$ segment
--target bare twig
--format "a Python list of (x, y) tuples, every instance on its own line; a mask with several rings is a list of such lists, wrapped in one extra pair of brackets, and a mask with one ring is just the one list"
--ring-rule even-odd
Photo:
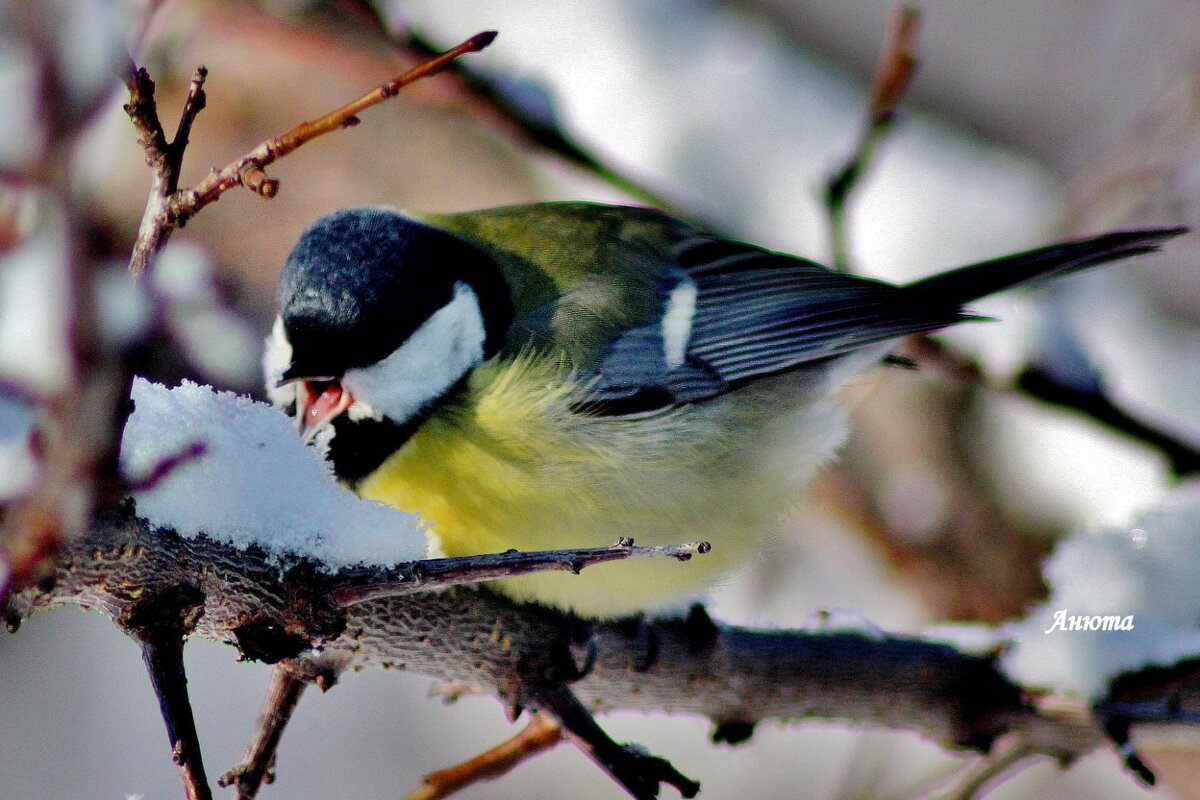
[(153, 594), (145, 595), (124, 610), (121, 625), (139, 642), (153, 689), (159, 701), (174, 761), (178, 767), (187, 800), (211, 800), (212, 794), (205, 773), (199, 739), (189, 698), (183, 656), (184, 639), (193, 629), (202, 605), (195, 591), (184, 589), (165, 595)]
[(560, 683), (538, 686), (529, 693), (529, 704), (553, 718), (578, 748), (638, 800), (656, 800), (662, 784), (674, 786), (683, 798), (693, 798), (699, 791), (701, 784), (685, 776), (666, 760), (646, 753), (638, 747), (618, 744), (609, 737), (570, 689)]
[(148, 491), (154, 488), (172, 473), (181, 467), (205, 455), (207, 451), (206, 445), (200, 441), (195, 441), (187, 445), (176, 452), (165, 457), (150, 467), (146, 474), (135, 479), (126, 479), (122, 488), (126, 494)]
[(1028, 762), (1039, 753), (1024, 735), (1016, 734), (1010, 740), (995, 748), (993, 752), (980, 756), (951, 779), (951, 784), (937, 792), (936, 796), (945, 800), (974, 800), (981, 795), (988, 785), (1002, 775), (1010, 774), (1014, 767), (1022, 761)]
[(407, 796), (406, 800), (442, 800), (474, 784), (505, 775), (520, 764), (559, 744), (563, 737), (561, 727), (544, 714), (533, 713), (526, 727), (513, 737), (481, 754), (452, 767), (432, 772), (423, 778), (423, 786)]
[(158, 697), (171, 748), (173, 761), (177, 764), (187, 800), (211, 800), (212, 794), (205, 774), (198, 735), (186, 689), (186, 680), (183, 663), (183, 639), (151, 637), (142, 642), (143, 657), (155, 692)]
[(453, 558), (431, 559), (407, 563), (388, 570), (382, 578), (376, 572), (363, 582), (335, 589), (332, 596), (338, 605), (344, 606), (376, 599), (401, 596), (433, 588), (494, 580), (545, 571), (568, 571), (577, 574), (584, 568), (607, 562), (635, 558), (653, 558), (668, 557), (687, 562), (693, 555), (707, 553), (711, 546), (706, 542), (646, 547), (635, 546), (633, 540), (625, 538), (608, 547), (525, 552), (513, 550), (503, 553)]
[(174, 139), (168, 143), (157, 108), (154, 83), (145, 69), (128, 63), (125, 80), (131, 100), (123, 107), (134, 126), (151, 172), (151, 186), (148, 199), (130, 257), (129, 270), (137, 276), (145, 271), (154, 255), (165, 245), (175, 227), (169, 219), (170, 196), (178, 189), (179, 175), (192, 124), (205, 103), (203, 85), (208, 71), (202, 66), (198, 67), (191, 82)]
[(225, 192), (240, 185), (265, 198), (273, 197), (278, 189), (278, 181), (267, 176), (265, 168), (309, 141), (332, 131), (358, 124), (358, 113), (395, 95), (404, 87), (418, 80), (437, 74), (462, 55), (480, 51), (493, 41), (496, 34), (490, 31), (478, 34), (449, 50), (421, 62), (400, 76), (386, 82), (359, 98), (312, 121), (302, 123), (284, 134), (270, 138), (220, 170), (214, 170), (193, 188), (180, 190), (178, 186), (180, 168), (193, 121), (205, 105), (204, 83), (207, 72), (201, 65), (193, 76), (174, 139), (168, 144), (154, 100), (154, 84), (146, 71), (131, 64), (126, 78), (131, 100), (125, 107), (137, 131), (152, 173), (150, 194), (128, 266), (134, 274), (142, 273), (176, 228), (181, 227), (203, 207), (217, 200)]
[(1200, 473), (1200, 449), (1179, 437), (1135, 417), (1115, 404), (1104, 390), (1097, 374), (1095, 386), (1081, 387), (1068, 384), (1057, 378), (1052, 371), (1032, 365), (1022, 370), (1012, 382), (998, 381), (986, 375), (977, 363), (928, 337), (908, 337), (899, 352), (920, 367), (929, 369), (956, 381), (985, 386), (992, 390), (1035, 400), (1080, 414), (1109, 429), (1160, 452), (1167, 460), (1174, 475), (1179, 478)]
[(327, 133), (357, 124), (359, 113), (394, 96), (404, 87), (416, 81), (439, 73), (461, 56), (485, 49), (495, 38), (496, 32), (488, 31), (476, 35), (453, 48), (421, 62), (400, 76), (384, 83), (357, 99), (312, 121), (302, 123), (284, 134), (270, 138), (222, 169), (212, 172), (193, 189), (183, 191), (171, 199), (170, 212), (172, 224), (182, 225), (204, 206), (216, 200), (226, 191), (239, 185), (244, 185), (264, 197), (273, 196), (278, 187), (278, 182), (259, 174), (268, 166), (307, 142)]
[(255, 797), (262, 783), (270, 783), (272, 779), (270, 770), (283, 732), (295, 709), (308, 683), (295, 673), (288, 663), (280, 663), (273, 668), (267, 694), (255, 724), (255, 729), (245, 755), (240, 763), (218, 778), (218, 785), (223, 788), (235, 785), (237, 800), (248, 800)]
[[(513, 100), (511, 93), (504, 90), (502, 83), (486, 72), (469, 68), (460, 62), (451, 66), (451, 71), (482, 117), (496, 124), (521, 143), (538, 147), (572, 165), (587, 171), (638, 201), (680, 217), (686, 217), (686, 212), (637, 179), (599, 158), (572, 138), (554, 119), (531, 111), (527, 106)], [(399, 52), (417, 58), (427, 58), (438, 52), (437, 48), (418, 32), (410, 29), (401, 37), (391, 31), (375, 6), (363, 0), (337, 0), (336, 4), (346, 15)]]
[(846, 227), (846, 208), (849, 198), (858, 185), (877, 147), (892, 125), (896, 108), (903, 98), (916, 72), (915, 45), (920, 23), (920, 12), (912, 7), (898, 5), (894, 11), (887, 39), (877, 67), (868, 102), (867, 117), (853, 155), (827, 182), (825, 196), (831, 232), (832, 266), (841, 271), (850, 271)]

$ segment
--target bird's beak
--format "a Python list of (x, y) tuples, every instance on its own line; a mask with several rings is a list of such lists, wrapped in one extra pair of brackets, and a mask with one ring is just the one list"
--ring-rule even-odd
[(353, 402), (352, 394), (337, 380), (324, 381), (318, 380), (301, 380), (297, 382), (296, 407), (296, 418), (299, 431), (305, 444), (310, 443), (320, 428), (347, 410)]

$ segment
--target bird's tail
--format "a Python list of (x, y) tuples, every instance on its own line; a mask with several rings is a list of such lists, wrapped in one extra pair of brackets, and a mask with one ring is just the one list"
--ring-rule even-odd
[(1186, 227), (1173, 227), (1112, 232), (1088, 239), (1063, 243), (966, 266), (929, 277), (904, 286), (907, 302), (914, 302), (929, 307), (959, 307), (971, 301), (1023, 283), (1084, 269), (1108, 262), (1157, 251), (1164, 242), (1187, 231)]

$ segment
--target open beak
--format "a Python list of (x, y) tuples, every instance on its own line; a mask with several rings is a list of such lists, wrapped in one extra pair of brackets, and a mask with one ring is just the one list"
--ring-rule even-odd
[(301, 380), (297, 382), (296, 407), (296, 417), (298, 429), (305, 444), (310, 443), (320, 428), (347, 410), (353, 402), (352, 394), (337, 380)]

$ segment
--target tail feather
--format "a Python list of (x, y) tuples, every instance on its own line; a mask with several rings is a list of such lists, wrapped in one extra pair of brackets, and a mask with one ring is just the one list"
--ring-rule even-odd
[(911, 283), (904, 287), (908, 302), (916, 302), (931, 307), (960, 306), (971, 301), (1023, 283), (1092, 267), (1101, 264), (1157, 251), (1164, 242), (1188, 231), (1186, 227), (1173, 227), (1112, 232), (1089, 239), (1063, 243), (966, 266)]

